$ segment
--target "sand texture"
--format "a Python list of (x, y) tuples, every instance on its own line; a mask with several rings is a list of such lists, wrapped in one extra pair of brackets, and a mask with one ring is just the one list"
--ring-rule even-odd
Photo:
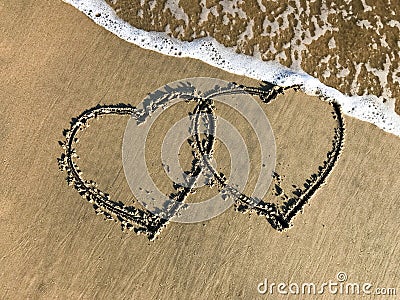
[[(152, 243), (143, 235), (121, 231), (120, 225), (95, 214), (91, 204), (84, 200), (65, 180), (66, 173), (59, 170), (57, 159), (64, 152), (57, 141), (63, 140), (62, 130), (69, 128), (71, 119), (89, 108), (100, 105), (121, 103), (136, 105), (151, 92), (170, 82), (191, 77), (212, 77), (258, 87), (259, 82), (224, 72), (192, 59), (172, 58), (138, 48), (119, 39), (95, 24), (71, 6), (58, 1), (13, 1), (0, 4), (1, 43), (0, 54), (2, 125), (0, 129), (1, 172), (0, 247), (0, 299), (264, 299), (268, 296), (257, 293), (257, 285), (266, 278), (275, 282), (322, 282), (335, 279), (338, 272), (346, 272), (351, 282), (370, 282), (376, 287), (396, 287), (400, 293), (399, 200), (400, 139), (365, 122), (345, 117), (345, 137), (343, 150), (325, 184), (318, 190), (288, 231), (278, 232), (262, 217), (229, 209), (223, 214), (211, 220), (194, 224), (169, 223)], [(270, 121), (275, 134), (277, 151), (276, 171), (282, 176), (280, 185), (291, 196), (293, 185), (299, 186), (321, 166), (331, 148), (336, 124), (332, 116), (332, 105), (291, 89), (267, 105), (261, 104)], [(105, 116), (89, 122), (91, 126), (79, 133), (78, 162), (86, 178), (95, 180), (114, 200), (129, 204), (134, 200), (122, 168), (122, 140), (128, 116)], [(173, 117), (161, 121), (148, 143), (155, 150), (166, 127), (173, 121)], [(215, 145), (216, 159), (221, 170), (230, 169), (222, 145)], [(154, 163), (149, 169), (154, 175), (161, 171), (155, 151), (148, 154)], [(277, 203), (281, 200), (272, 186), (265, 200)], [(193, 201), (218, 192), (204, 187)], [(160, 174), (158, 182), (167, 193), (171, 188)], [(190, 152), (189, 147), (182, 154), (182, 164), (187, 164)], [(368, 299), (397, 299), (371, 295)], [(247, 131), (245, 123), (237, 125), (243, 133)], [(317, 299), (333, 299), (327, 292)], [(274, 294), (267, 299), (288, 299)], [(229, 117), (229, 111), (220, 108), (221, 113)], [(252, 161), (256, 165), (260, 158), (256, 156)], [(248, 188), (255, 184), (252, 176)], [(359, 299), (348, 295), (345, 299)]]

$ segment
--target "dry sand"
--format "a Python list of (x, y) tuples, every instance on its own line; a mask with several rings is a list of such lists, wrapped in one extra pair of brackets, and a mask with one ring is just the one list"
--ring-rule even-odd
[[(170, 224), (154, 243), (142, 236), (122, 232), (116, 223), (104, 221), (65, 181), (65, 173), (58, 171), (57, 160), (62, 151), (57, 142), (62, 138), (62, 130), (68, 127), (70, 119), (98, 103), (125, 103), (138, 104), (148, 93), (169, 82), (184, 78), (199, 76), (214, 77), (246, 84), (258, 85), (254, 81), (218, 70), (196, 60), (171, 58), (144, 50), (122, 41), (93, 23), (72, 7), (61, 2), (39, 0), (35, 1), (14, 1), (0, 4), (2, 33), (0, 56), (2, 109), (1, 114), (1, 171), (2, 175), (0, 221), (0, 299), (102, 298), (133, 299), (243, 299), (268, 298), (257, 293), (257, 284), (266, 278), (274, 282), (322, 282), (335, 279), (339, 271), (347, 272), (350, 282), (371, 282), (376, 287), (396, 287), (400, 293), (399, 200), (400, 139), (359, 120), (346, 118), (346, 141), (343, 154), (325, 186), (320, 189), (302, 214), (295, 219), (293, 228), (284, 233), (277, 232), (260, 216), (236, 213), (233, 209), (209, 221), (196, 224)], [(286, 175), (286, 184), (301, 182), (322, 161), (331, 140), (330, 105), (299, 93), (289, 92), (265, 108), (274, 130), (277, 142), (277, 161), (280, 172)], [(121, 152), (122, 137), (127, 118), (106, 117), (93, 123), (82, 136), (79, 148), (81, 158), (79, 162), (86, 177), (94, 179), (117, 200), (129, 202), (132, 196), (122, 171)], [(334, 299), (327, 293), (317, 299)]]

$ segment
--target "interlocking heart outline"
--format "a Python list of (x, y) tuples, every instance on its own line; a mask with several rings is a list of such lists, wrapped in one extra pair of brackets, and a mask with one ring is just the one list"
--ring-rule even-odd
[[(293, 219), (326, 180), (339, 158), (344, 144), (344, 122), (339, 104), (331, 102), (336, 123), (334, 130), (333, 147), (327, 154), (327, 158), (319, 168), (316, 174), (312, 174), (304, 183), (304, 189), (297, 188), (293, 193), (293, 197), (286, 196), (287, 200), (281, 205), (265, 202), (260, 198), (245, 195), (228, 183), (229, 181), (221, 174), (217, 173), (211, 163), (213, 146), (216, 135), (215, 130), (215, 115), (213, 109), (213, 99), (220, 95), (258, 95), (262, 101), (267, 104), (288, 88), (280, 87), (265, 83), (259, 87), (249, 87), (214, 79), (207, 78), (208, 82), (214, 82), (214, 87), (199, 93), (195, 83), (204, 79), (183, 79), (178, 84), (169, 84), (153, 93), (143, 101), (142, 108), (136, 108), (128, 104), (124, 104), (97, 106), (84, 112), (76, 118), (72, 119), (70, 129), (64, 131), (65, 141), (59, 143), (65, 151), (58, 160), (61, 170), (67, 171), (67, 183), (72, 186), (87, 200), (92, 203), (96, 212), (104, 215), (108, 219), (119, 221), (124, 229), (132, 229), (136, 232), (146, 234), (150, 240), (154, 239), (169, 221), (179, 221), (179, 216), (191, 206), (183, 201), (193, 190), (193, 186), (188, 186), (176, 184), (177, 193), (163, 200), (151, 209), (142, 209), (111, 200), (110, 196), (98, 189), (94, 181), (83, 179), (82, 173), (74, 160), (77, 156), (74, 145), (77, 141), (77, 134), (79, 130), (84, 129), (90, 120), (99, 116), (112, 114), (133, 116), (134, 121), (129, 121), (124, 138), (124, 144), (132, 128), (132, 124), (140, 125), (145, 123), (158, 109), (167, 107), (170, 101), (178, 98), (188, 102), (193, 101), (197, 103), (191, 119), (193, 126), (191, 143), (198, 163), (194, 164), (190, 173), (194, 179), (206, 170), (210, 172), (220, 191), (233, 197), (236, 210), (243, 211), (251, 210), (264, 217), (276, 230), (281, 231), (290, 227)], [(198, 125), (202, 118), (209, 125), (204, 132), (206, 139), (201, 139)], [(133, 192), (135, 189), (135, 181), (130, 180), (128, 175), (127, 180)], [(274, 176), (279, 180), (279, 174), (270, 172), (270, 179)], [(130, 161), (131, 157), (125, 155), (124, 161)], [(212, 217), (223, 211), (219, 211), (207, 216)], [(130, 167), (124, 166), (126, 175)], [(267, 190), (270, 183), (267, 179)], [(199, 211), (190, 216), (195, 216)], [(123, 153), (127, 153), (126, 148)]]

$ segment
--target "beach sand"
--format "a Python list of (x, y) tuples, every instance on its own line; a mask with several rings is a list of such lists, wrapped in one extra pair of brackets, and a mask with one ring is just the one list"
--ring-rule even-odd
[[(275, 295), (259, 295), (256, 286), (266, 278), (271, 282), (311, 282), (320, 283), (336, 279), (337, 272), (346, 272), (349, 282), (371, 282), (374, 287), (395, 287), (399, 291), (400, 270), (399, 221), (400, 204), (399, 199), (400, 139), (367, 123), (346, 117), (345, 147), (338, 163), (324, 185), (295, 219), (293, 227), (281, 234), (260, 216), (237, 213), (232, 209), (209, 221), (193, 224), (170, 223), (154, 242), (149, 242), (145, 236), (122, 232), (119, 225), (95, 214), (91, 205), (64, 181), (66, 174), (58, 170), (57, 159), (63, 151), (58, 144), (71, 119), (96, 104), (124, 103), (137, 104), (149, 93), (170, 82), (189, 77), (211, 77), (257, 86), (258, 82), (222, 71), (196, 60), (169, 57), (141, 49), (125, 42), (98, 26), (71, 6), (61, 2), (38, 0), (34, 1), (14, 1), (1, 4), (2, 41), (0, 50), (2, 110), (1, 147), (0, 272), (0, 299), (76, 299), (108, 298), (127, 299), (239, 299), (288, 298)], [(289, 91), (264, 107), (275, 133), (277, 148), (277, 167), (286, 177), (286, 184), (299, 184), (324, 160), (333, 132), (330, 105), (300, 92)], [(121, 145), (127, 117), (105, 117), (91, 123), (78, 144), (79, 162), (86, 177), (94, 179), (117, 200), (128, 203), (133, 197), (125, 180), (121, 159)], [(332, 295), (326, 293), (318, 299), (332, 299)]]

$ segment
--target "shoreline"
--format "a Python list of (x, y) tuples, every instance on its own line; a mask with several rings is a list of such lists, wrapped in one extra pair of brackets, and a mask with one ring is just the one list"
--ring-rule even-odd
[(298, 84), (307, 95), (322, 96), (341, 105), (345, 114), (374, 124), (381, 129), (394, 134), (400, 137), (400, 115), (396, 113), (399, 105), (399, 99), (384, 99), (373, 95), (357, 96), (346, 96), (334, 88), (327, 86), (312, 76), (302, 71), (291, 70), (273, 61), (260, 61), (254, 57), (236, 53), (231, 48), (226, 48), (211, 37), (203, 38), (187, 42), (172, 38), (162, 32), (149, 32), (136, 28), (120, 18), (104, 0), (92, 0), (82, 3), (76, 0), (64, 0), (64, 2), (75, 7), (97, 24), (108, 30), (122, 39), (143, 48), (174, 57), (186, 57), (198, 59), (213, 66), (232, 73), (286, 87)]

